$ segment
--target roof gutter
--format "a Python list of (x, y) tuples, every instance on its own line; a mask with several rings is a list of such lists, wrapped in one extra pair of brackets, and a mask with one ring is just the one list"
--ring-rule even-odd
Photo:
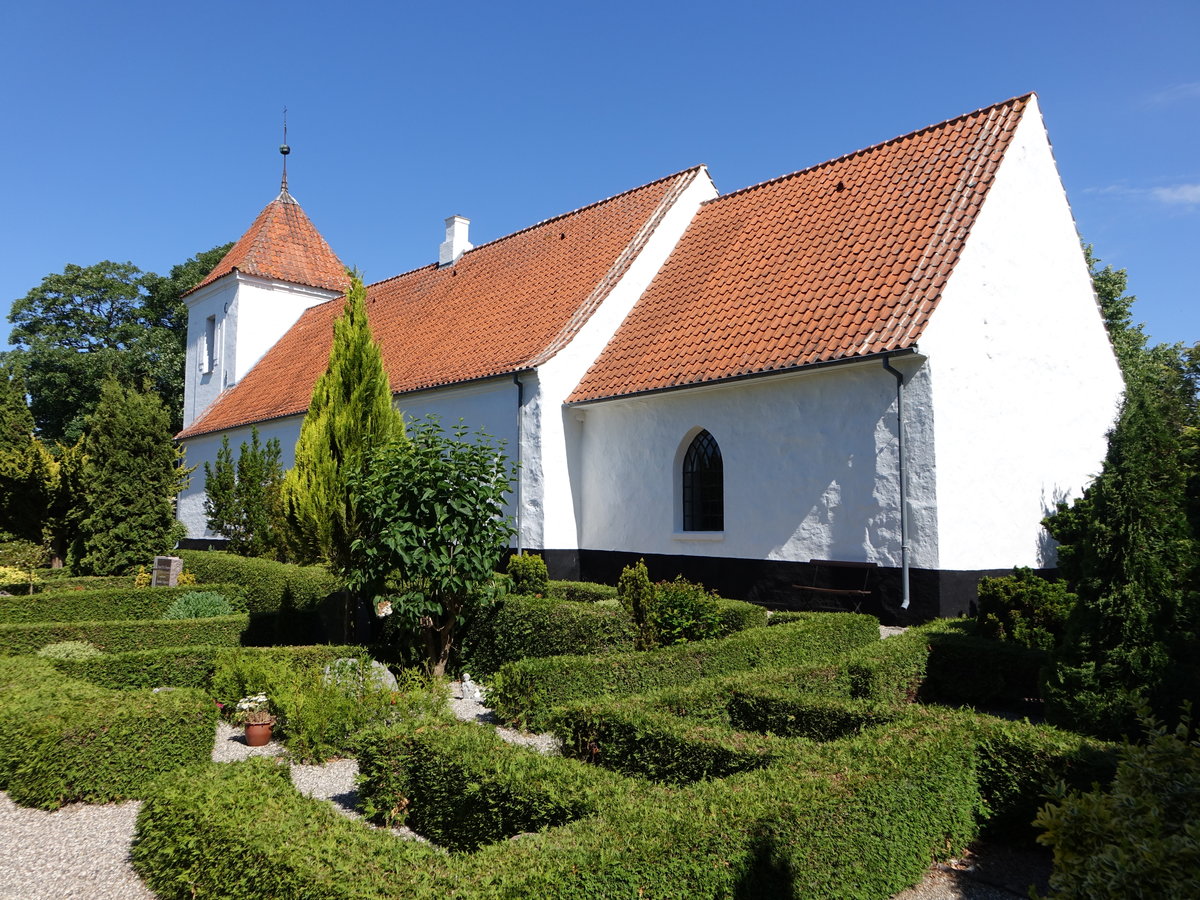
[(919, 352), (916, 346), (900, 349), (818, 362), (738, 375), (707, 381), (694, 382), (616, 395), (576, 401), (564, 404), (572, 407), (639, 398), (683, 390), (720, 386), (745, 381), (790, 374), (794, 374), (840, 366), (870, 363), (881, 359), (886, 360), (899, 357), (918, 356)]

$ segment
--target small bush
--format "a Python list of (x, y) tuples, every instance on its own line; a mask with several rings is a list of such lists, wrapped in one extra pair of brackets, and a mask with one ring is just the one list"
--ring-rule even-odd
[(514, 555), (509, 558), (506, 571), (512, 580), (512, 591), (517, 594), (536, 595), (544, 595), (547, 591), (549, 582), (546, 564), (540, 555), (523, 553)]
[(637, 631), (638, 649), (651, 649), (654, 645), (653, 633), (650, 624), (650, 617), (655, 595), (654, 585), (650, 582), (647, 567), (642, 559), (635, 564), (624, 568), (619, 579), (617, 589), (619, 602), (633, 620)]
[(235, 610), (223, 594), (210, 591), (194, 591), (185, 594), (176, 599), (161, 617), (166, 620), (179, 619), (193, 619), (219, 617), (233, 614)]
[(615, 601), (618, 596), (617, 588), (610, 585), (588, 582), (552, 580), (548, 582), (546, 595), (555, 599), (582, 602), (599, 602), (609, 600)]
[(674, 581), (660, 582), (654, 586), (654, 599), (648, 615), (648, 625), (656, 645), (665, 646), (717, 637), (721, 630), (721, 618), (717, 595), (705, 590), (702, 585), (695, 584), (679, 576)]
[(82, 641), (67, 641), (50, 644), (38, 650), (36, 655), (43, 658), (53, 660), (70, 660), (74, 661), (94, 658), (102, 655), (101, 651), (91, 643)]
[(0, 590), (11, 592), (32, 593), (41, 586), (42, 580), (36, 571), (25, 570), (17, 567), (0, 565)]
[(1026, 648), (1047, 651), (1053, 650), (1063, 636), (1067, 619), (1077, 599), (1062, 581), (1049, 581), (1039, 577), (1029, 568), (1017, 567), (1011, 576), (981, 579), (978, 591), (978, 621), (980, 636), (1010, 641)]
[(1054, 850), (1054, 870), (1050, 879), (1051, 897), (1123, 900), (1130, 897), (1195, 897), (1200, 865), (1200, 742), (1189, 738), (1190, 723), (1185, 719), (1172, 734), (1149, 719), (1143, 719), (1148, 734), (1145, 745), (1125, 744), (1110, 788), (1069, 792), (1060, 785), (1052, 802), (1040, 810), (1034, 824), (1046, 831), (1037, 839)]

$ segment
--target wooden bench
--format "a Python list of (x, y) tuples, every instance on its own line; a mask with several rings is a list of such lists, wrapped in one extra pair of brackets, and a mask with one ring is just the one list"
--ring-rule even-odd
[(870, 576), (872, 571), (879, 567), (874, 563), (811, 559), (812, 573), (810, 584), (794, 584), (793, 588), (810, 599), (799, 601), (798, 609), (809, 611), (860, 612), (862, 603), (871, 596)]

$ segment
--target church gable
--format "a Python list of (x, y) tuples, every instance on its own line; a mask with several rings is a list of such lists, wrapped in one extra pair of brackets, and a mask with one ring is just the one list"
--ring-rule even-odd
[(582, 402), (780, 371), (911, 347), (918, 340), (938, 300), (1031, 95), (1027, 95), (706, 203), (641, 300), (568, 400)]

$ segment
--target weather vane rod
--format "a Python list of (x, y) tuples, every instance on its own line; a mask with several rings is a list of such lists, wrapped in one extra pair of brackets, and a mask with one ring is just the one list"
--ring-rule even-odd
[(287, 157), (290, 152), (290, 148), (287, 143), (287, 111), (286, 106), (283, 109), (283, 142), (280, 146), (279, 151), (283, 157), (283, 166), (281, 187), (283, 195), (288, 195), (287, 166)]

